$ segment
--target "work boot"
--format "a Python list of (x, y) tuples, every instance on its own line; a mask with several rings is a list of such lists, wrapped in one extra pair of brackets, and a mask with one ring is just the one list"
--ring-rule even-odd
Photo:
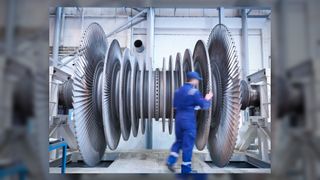
[(175, 173), (174, 165), (170, 165), (169, 163), (166, 163), (167, 168), (172, 172)]
[(177, 161), (177, 157), (171, 154), (170, 154), (167, 160), (166, 164), (168, 168), (171, 172), (175, 172), (174, 165)]
[(192, 164), (187, 164), (189, 165), (181, 165), (181, 172), (182, 174), (197, 173), (197, 171), (196, 170), (192, 170), (191, 165)]

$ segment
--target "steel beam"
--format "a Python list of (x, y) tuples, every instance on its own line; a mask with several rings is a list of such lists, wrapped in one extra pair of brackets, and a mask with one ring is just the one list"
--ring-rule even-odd
[[(59, 63), (58, 67), (62, 68), (63, 67), (65, 66), (72, 61), (78, 57), (77, 55), (73, 56), (70, 57), (70, 56), (64, 58), (59, 61)], [(63, 60), (65, 59), (67, 59), (64, 63)]]
[(141, 22), (145, 21), (146, 19), (147, 18), (144, 18), (140, 19), (132, 23), (132, 21), (133, 20), (128, 20), (131, 21), (131, 23), (127, 24), (127, 25), (120, 28), (115, 32), (112, 34), (108, 33), (110, 34), (107, 34), (107, 37), (109, 37), (115, 34), (123, 31), (131, 27), (135, 26), (135, 25), (140, 23)]
[[(148, 25), (147, 26), (147, 38), (148, 36), (147, 42), (148, 48), (146, 52), (146, 60), (149, 61), (147, 64), (149, 68), (149, 72), (151, 70), (152, 72), (152, 66), (150, 65), (154, 63), (154, 29), (155, 17), (154, 8), (149, 8), (147, 18)], [(147, 126), (146, 144), (146, 148), (148, 149), (152, 149), (152, 136), (153, 132), (152, 127), (152, 121), (149, 119), (147, 122)], [(151, 108), (151, 98), (147, 98), (149, 99), (148, 105), (149, 103), (149, 108)], [(149, 88), (151, 88), (151, 86), (149, 83)], [(152, 90), (148, 91), (151, 92), (151, 91)]]
[(247, 12), (247, 15), (248, 17), (253, 9), (249, 9)]
[(248, 31), (247, 14), (247, 9), (242, 9), (241, 11), (242, 23), (241, 36), (242, 34), (241, 40), (242, 38), (242, 46), (241, 53), (242, 61), (241, 59), (242, 69), (242, 79), (245, 79), (248, 74), (249, 65), (248, 60), (249, 62), (248, 55)]
[(224, 13), (224, 8), (223, 7), (219, 7), (218, 9), (219, 13), (219, 24), (222, 24), (224, 21), (225, 16)]
[(139, 17), (148, 12), (148, 9), (145, 9), (143, 10), (134, 16), (126, 22), (124, 23), (120, 26), (112, 31), (106, 35), (107, 38), (115, 34), (120, 32), (128, 26), (130, 27), (133, 20), (137, 19)]
[(84, 28), (84, 8), (82, 8), (81, 11), (81, 34), (83, 34)]
[(56, 9), (56, 13), (55, 30), (53, 46), (53, 65), (56, 67), (59, 61), (59, 50), (60, 40), (61, 26), (62, 14), (63, 8), (61, 7), (57, 7)]

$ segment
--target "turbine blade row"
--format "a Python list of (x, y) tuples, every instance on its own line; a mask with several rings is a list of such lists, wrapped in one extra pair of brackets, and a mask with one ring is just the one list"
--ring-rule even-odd
[(182, 55), (177, 53), (174, 60), (172, 55), (167, 59), (163, 58), (163, 67), (155, 70), (152, 69), (152, 65), (149, 61), (137, 59), (136, 55), (127, 48), (122, 52), (118, 41), (114, 39), (108, 47), (104, 31), (100, 25), (93, 23), (86, 29), (81, 40), (79, 49), (83, 50), (75, 62), (75, 71), (73, 79), (67, 82), (60, 90), (60, 95), (63, 102), (67, 107), (71, 107), (71, 97), (74, 110), (75, 128), (78, 147), (84, 160), (88, 165), (93, 166), (99, 162), (107, 147), (112, 150), (117, 148), (121, 136), (125, 141), (129, 139), (131, 134), (136, 137), (140, 131), (144, 135), (146, 128), (146, 122), (155, 118), (156, 121), (162, 120), (162, 130), (165, 131), (167, 123), (169, 132), (172, 135), (174, 115), (173, 100), (175, 90), (185, 82), (187, 71), (196, 71), (204, 78), (199, 87), (200, 92), (204, 95), (210, 91), (214, 93), (211, 109), (197, 111), (197, 129), (196, 146), (200, 151), (208, 144), (209, 151), (214, 164), (224, 166), (228, 163), (233, 151), (237, 135), (241, 101), (248, 95), (240, 93), (240, 71), (234, 43), (229, 31), (225, 26), (220, 24), (213, 28), (207, 44), (200, 40), (196, 43), (193, 53), (187, 48)]

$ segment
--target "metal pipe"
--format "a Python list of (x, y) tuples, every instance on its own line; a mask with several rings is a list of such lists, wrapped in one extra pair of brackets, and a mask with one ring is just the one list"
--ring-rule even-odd
[(84, 8), (82, 8), (81, 13), (81, 34), (83, 34), (84, 26)]
[[(146, 57), (148, 68), (149, 66), (149, 71), (152, 71), (152, 66), (154, 59), (154, 23), (155, 19), (154, 10), (153, 8), (149, 8), (147, 19), (148, 20), (147, 33), (148, 40), (147, 42), (148, 48), (146, 53)], [(152, 149), (153, 132), (152, 121), (148, 120), (150, 121), (147, 121), (147, 134), (146, 138), (147, 144), (146, 142), (147, 149)], [(148, 104), (150, 109), (152, 107), (151, 102), (151, 97), (149, 93)], [(151, 86), (151, 82), (152, 82), (149, 78), (149, 88), (153, 88)], [(149, 114), (149, 120), (151, 115), (152, 114)], [(153, 91), (148, 91), (151, 92)]]
[(106, 35), (106, 37), (109, 37), (115, 34), (116, 33), (120, 32), (118, 31), (120, 30), (128, 25), (131, 25), (129, 24), (133, 22), (132, 21), (139, 17), (143, 14), (147, 12), (148, 9), (144, 9), (144, 10), (140, 12), (131, 18), (131, 19), (124, 23), (120, 26)]
[(68, 60), (65, 61), (64, 63), (62, 58), (59, 62), (59, 63), (58, 67), (62, 67), (67, 65), (68, 63), (72, 61), (76, 58), (77, 58), (77, 55), (76, 55), (72, 57), (68, 56), (71, 58), (68, 59), (67, 58), (69, 57), (63, 58)]
[[(241, 33), (241, 41), (242, 45), (241, 46), (241, 56), (242, 60), (241, 61), (241, 74), (240, 74), (242, 79), (245, 80), (247, 75), (248, 75), (248, 67), (249, 69), (248, 62), (248, 35), (247, 16), (247, 9), (242, 9), (241, 11), (241, 15), (242, 19), (241, 20), (242, 24)], [(243, 117), (242, 121), (245, 122), (247, 122), (249, 117), (248, 118), (248, 113), (245, 113), (244, 111), (242, 112), (241, 112)]]
[(135, 40), (134, 45), (135, 49), (138, 53), (142, 53), (144, 51), (144, 47), (143, 42), (139, 39), (137, 40)]
[(57, 7), (56, 10), (56, 15), (55, 30), (53, 46), (53, 65), (56, 66), (57, 66), (57, 62), (59, 62), (59, 48), (61, 28), (62, 11), (62, 7)]
[(241, 52), (242, 62), (241, 60), (242, 68), (242, 79), (245, 79), (248, 74), (249, 65), (248, 58), (248, 32), (247, 15), (247, 9), (243, 9), (241, 10), (242, 22), (242, 30), (241, 28), (242, 36), (242, 47)]
[(141, 10), (137, 8), (131, 8), (134, 10), (138, 12), (141, 12)]
[(224, 16), (225, 18), (224, 13), (224, 8), (223, 7), (219, 7), (218, 9), (219, 13), (219, 24), (222, 24), (224, 21)]
[(63, 43), (64, 37), (64, 31), (63, 31), (65, 28), (65, 21), (66, 19), (64, 9), (62, 9), (61, 22), (60, 32), (59, 39), (60, 39), (59, 42), (59, 46), (62, 45), (63, 47), (63, 45), (64, 41)]
[(250, 15), (246, 17), (249, 18), (267, 18), (265, 19), (269, 18), (269, 15)]

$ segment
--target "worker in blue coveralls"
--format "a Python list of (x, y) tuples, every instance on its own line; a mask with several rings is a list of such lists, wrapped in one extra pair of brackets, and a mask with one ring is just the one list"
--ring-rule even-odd
[(166, 163), (167, 166), (170, 171), (175, 172), (174, 166), (177, 161), (179, 154), (180, 148), (183, 151), (182, 156), (183, 161), (181, 167), (181, 173), (196, 173), (196, 171), (193, 171), (191, 165), (192, 153), (196, 135), (196, 117), (195, 110), (199, 107), (202, 109), (209, 109), (211, 104), (211, 100), (213, 95), (211, 91), (203, 97), (197, 88), (196, 88), (202, 79), (197, 72), (187, 72), (187, 82), (181, 87), (175, 91), (174, 97), (175, 119), (175, 132), (176, 140), (172, 146), (171, 151)]

